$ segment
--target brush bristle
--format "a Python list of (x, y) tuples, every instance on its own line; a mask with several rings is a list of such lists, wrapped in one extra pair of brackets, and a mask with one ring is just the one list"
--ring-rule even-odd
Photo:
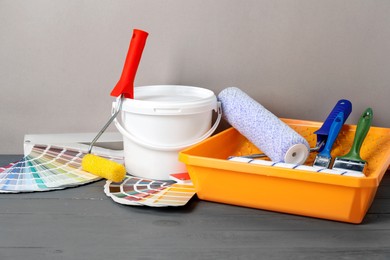
[(331, 162), (331, 158), (329, 157), (318, 155), (317, 155), (313, 164), (313, 167), (325, 168), (329, 168)]
[(91, 154), (88, 154), (83, 157), (82, 162), (82, 168), (83, 170), (98, 176), (105, 178), (114, 182), (119, 182), (123, 180), (127, 171), (123, 165), (113, 161)]
[(337, 169), (341, 170), (357, 172), (365, 173), (366, 167), (367, 169), (367, 163), (364, 161), (360, 161), (345, 159), (341, 157), (337, 157), (334, 162), (333, 169)]

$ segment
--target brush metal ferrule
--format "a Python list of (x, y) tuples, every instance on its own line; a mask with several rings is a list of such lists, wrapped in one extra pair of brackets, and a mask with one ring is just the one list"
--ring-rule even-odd
[(343, 158), (336, 158), (335, 160), (332, 168), (335, 169), (350, 171), (358, 172), (363, 173), (365, 172), (367, 165), (368, 164), (364, 161), (359, 161), (351, 160)]
[(319, 155), (317, 155), (313, 164), (313, 167), (324, 168), (329, 168), (331, 161), (331, 159), (333, 158)]

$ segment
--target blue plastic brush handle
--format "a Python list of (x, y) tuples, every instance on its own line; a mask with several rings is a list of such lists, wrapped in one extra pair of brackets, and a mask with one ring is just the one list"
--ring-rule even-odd
[(330, 153), (333, 145), (343, 125), (344, 121), (344, 114), (343, 112), (339, 112), (337, 116), (332, 123), (330, 128), (328, 137), (325, 145), (323, 149), (318, 155), (321, 156), (329, 158), (331, 157)]
[(337, 103), (324, 122), (320, 129), (313, 133), (317, 135), (317, 148), (319, 145), (319, 152), (321, 152), (324, 148), (326, 146), (320, 143), (325, 143), (328, 138), (329, 132), (330, 132), (330, 128), (335, 119), (338, 115), (339, 111), (344, 113), (343, 125), (349, 116), (352, 110), (352, 103), (348, 100), (344, 99), (340, 99)]

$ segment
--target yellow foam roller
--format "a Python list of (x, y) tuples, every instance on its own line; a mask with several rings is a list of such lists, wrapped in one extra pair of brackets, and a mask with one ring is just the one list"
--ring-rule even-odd
[(123, 165), (113, 161), (91, 154), (88, 154), (83, 157), (82, 162), (82, 168), (83, 170), (93, 174), (115, 182), (119, 182), (123, 180), (127, 171)]

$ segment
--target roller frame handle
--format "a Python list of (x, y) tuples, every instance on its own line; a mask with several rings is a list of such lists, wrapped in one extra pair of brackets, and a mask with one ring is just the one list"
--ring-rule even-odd
[(134, 99), (134, 81), (135, 77), (142, 54), (146, 41), (148, 34), (147, 32), (138, 29), (134, 29), (132, 37), (127, 55), (120, 79), (119, 80), (114, 88), (111, 92), (111, 96), (117, 97), (123, 94), (124, 97)]
[(373, 116), (373, 112), (371, 108), (367, 108), (362, 114), (359, 120), (356, 130), (355, 135), (351, 149), (347, 154), (341, 157), (341, 159), (353, 160), (358, 161), (363, 161), (360, 156), (360, 150), (364, 140), (370, 128)]
[(316, 146), (319, 147), (319, 152), (320, 152), (324, 149), (324, 145), (320, 145), (324, 143), (325, 143), (327, 139), (329, 134), (330, 128), (334, 120), (337, 116), (339, 112), (344, 112), (344, 116), (343, 125), (349, 116), (352, 110), (352, 103), (348, 100), (344, 99), (340, 99), (336, 104), (324, 122), (320, 129), (313, 133), (317, 135), (317, 142)]
[(344, 119), (344, 114), (343, 112), (339, 112), (337, 116), (332, 123), (331, 127), (330, 128), (328, 137), (325, 145), (323, 149), (318, 155), (321, 156), (328, 158), (332, 158), (331, 157), (330, 153), (333, 145), (343, 125)]

